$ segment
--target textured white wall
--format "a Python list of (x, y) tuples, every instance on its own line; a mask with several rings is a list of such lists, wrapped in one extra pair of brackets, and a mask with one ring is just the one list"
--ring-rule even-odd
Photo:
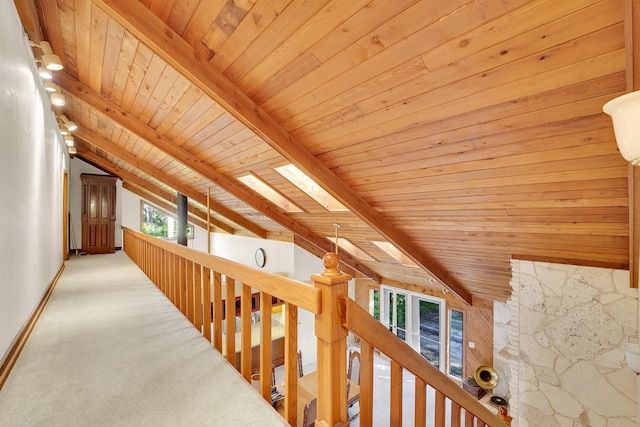
[(13, 2), (3, 0), (0, 5), (0, 111), (0, 167), (2, 182), (0, 186), (0, 228), (1, 232), (0, 263), (0, 358), (5, 353), (36, 306), (63, 263), (63, 177), (69, 161), (66, 147), (58, 131), (48, 98), (37, 72), (32, 50), (25, 35)]

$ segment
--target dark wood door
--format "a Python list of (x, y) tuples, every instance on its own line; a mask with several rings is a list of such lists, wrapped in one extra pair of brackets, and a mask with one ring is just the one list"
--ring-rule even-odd
[(90, 254), (115, 253), (115, 230), (116, 208), (116, 183), (117, 177), (98, 175), (81, 174), (83, 192), (82, 203), (82, 252)]

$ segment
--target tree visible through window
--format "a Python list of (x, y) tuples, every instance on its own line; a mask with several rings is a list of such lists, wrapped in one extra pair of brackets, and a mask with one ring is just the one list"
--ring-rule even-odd
[[(141, 228), (143, 233), (157, 237), (169, 239), (177, 239), (177, 234), (178, 230), (177, 219), (173, 216), (152, 206), (142, 202), (142, 215)], [(192, 224), (187, 226), (187, 238), (193, 238), (194, 232)]]

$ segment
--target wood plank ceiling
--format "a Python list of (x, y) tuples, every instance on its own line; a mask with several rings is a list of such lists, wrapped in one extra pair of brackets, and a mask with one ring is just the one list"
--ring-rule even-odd
[[(79, 156), (121, 177), (128, 189), (160, 203), (172, 203), (176, 190), (187, 195), (200, 219), (205, 218), (207, 194), (210, 190), (215, 230), (271, 238), (289, 238), (318, 254), (331, 249), (335, 223), (340, 223), (340, 234), (369, 255), (345, 248), (340, 250), (344, 267), (380, 280), (430, 287), (444, 286), (465, 300), (505, 300), (510, 293), (510, 257), (628, 269), (629, 257), (628, 167), (617, 150), (609, 117), (602, 113), (602, 104), (628, 90), (624, 0), (313, 0), (35, 0), (15, 0), (30, 38), (45, 37), (66, 66), (53, 77), (68, 99), (63, 113), (81, 127), (74, 133)], [(292, 162), (350, 210), (331, 213), (274, 170)], [(270, 197), (237, 180), (248, 173), (260, 178), (303, 210), (293, 214), (275, 206)], [(391, 242), (416, 266), (403, 265), (374, 242)]]

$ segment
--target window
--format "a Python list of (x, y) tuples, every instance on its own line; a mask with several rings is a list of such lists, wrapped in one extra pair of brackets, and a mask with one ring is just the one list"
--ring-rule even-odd
[(348, 211), (348, 209), (299, 169), (291, 163), (287, 165), (275, 168), (275, 170), (309, 196), (319, 204), (329, 211), (333, 212), (340, 211)]
[[(144, 202), (141, 202), (141, 229), (144, 234), (167, 239), (177, 239), (178, 226), (176, 217), (155, 207)], [(192, 225), (188, 224), (187, 231), (187, 237), (192, 239), (194, 236), (194, 229)]]
[(371, 290), (370, 303), (370, 312), (372, 316), (373, 317), (377, 320), (379, 321), (380, 319), (380, 314), (379, 307), (380, 309), (379, 300), (380, 291), (373, 289)]
[(373, 313), (379, 307), (380, 321), (393, 333), (406, 342), (432, 364), (442, 371), (457, 378), (462, 378), (463, 348), (463, 313), (455, 310), (448, 310), (448, 320), (444, 299), (398, 289), (382, 285), (378, 297), (380, 302), (376, 301), (376, 293), (373, 294)]
[(449, 357), (448, 374), (457, 378), (462, 379), (463, 349), (463, 312), (455, 310), (449, 310)]
[(285, 197), (273, 188), (271, 186), (252, 174), (250, 174), (237, 178), (242, 182), (249, 187), (256, 191), (269, 200), (287, 212), (291, 213), (302, 212), (304, 211), (294, 203)]

